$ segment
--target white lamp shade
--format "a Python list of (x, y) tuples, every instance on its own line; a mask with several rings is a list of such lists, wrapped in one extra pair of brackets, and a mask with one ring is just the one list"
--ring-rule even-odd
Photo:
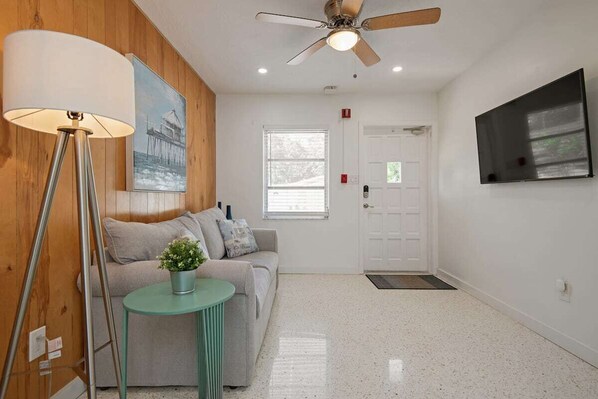
[(5, 119), (17, 125), (30, 129), (50, 133), (57, 133), (58, 126), (71, 126), (72, 121), (67, 117), (67, 111), (79, 112), (83, 113), (83, 120), (79, 122), (79, 126), (91, 129), (93, 133), (90, 138), (123, 137), (135, 132), (135, 110), (134, 77), (132, 64), (123, 56), (115, 51), (101, 44), (82, 37), (62, 33), (40, 30), (22, 30), (6, 36), (4, 43), (3, 102), (3, 115)]
[(338, 51), (346, 51), (352, 49), (360, 39), (360, 37), (356, 30), (350, 29), (341, 29), (343, 30), (333, 31), (327, 38), (327, 43), (333, 48)]

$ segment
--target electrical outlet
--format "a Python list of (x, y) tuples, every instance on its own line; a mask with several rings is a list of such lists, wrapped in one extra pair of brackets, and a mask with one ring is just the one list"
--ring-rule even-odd
[(48, 343), (48, 352), (53, 352), (62, 349), (63, 346), (61, 337), (58, 337), (52, 340), (48, 340), (47, 345)]
[(565, 282), (565, 288), (564, 290), (559, 292), (559, 299), (562, 300), (560, 301), (571, 302), (571, 294), (572, 288), (570, 283), (566, 281)]
[(29, 333), (29, 361), (30, 362), (45, 354), (46, 352), (46, 326), (43, 326)]
[(52, 373), (51, 368), (51, 360), (43, 360), (39, 362), (39, 368), (40, 376), (44, 376)]

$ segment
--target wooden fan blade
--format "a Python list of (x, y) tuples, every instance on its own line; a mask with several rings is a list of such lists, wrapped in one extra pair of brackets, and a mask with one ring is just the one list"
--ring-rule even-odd
[(440, 18), (441, 12), (441, 8), (431, 8), (422, 10), (393, 14), (370, 18), (363, 21), (362, 26), (365, 30), (379, 30), (393, 28), (413, 26), (430, 24), (434, 24), (438, 22)]
[(364, 0), (342, 0), (341, 6), (341, 10), (342, 14), (347, 15), (349, 15), (353, 17), (357, 17), (359, 14), (361, 10), (363, 3)]
[(299, 65), (312, 55), (322, 48), (327, 44), (325, 37), (317, 41), (287, 62), (288, 65)]
[(322, 21), (299, 17), (277, 14), (261, 12), (256, 15), (255, 19), (262, 22), (276, 23), (281, 24), (300, 26), (311, 28), (323, 28), (327, 27), (327, 23)]
[(381, 60), (380, 58), (376, 53), (368, 44), (362, 37), (353, 48), (353, 51), (358, 57), (362, 62), (362, 63), (368, 67), (373, 65), (377, 63)]

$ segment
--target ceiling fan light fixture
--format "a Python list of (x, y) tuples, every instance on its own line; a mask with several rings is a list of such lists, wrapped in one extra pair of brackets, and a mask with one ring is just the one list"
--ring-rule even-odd
[[(381, 61), (380, 57), (361, 36), (360, 30), (373, 31), (413, 26), (434, 24), (439, 21), (441, 14), (441, 9), (437, 7), (371, 17), (360, 21), (360, 14), (365, 0), (326, 0), (324, 10), (326, 17), (326, 21), (288, 15), (263, 12), (259, 12), (255, 18), (259, 21), (321, 29), (329, 29), (330, 33), (313, 43), (287, 62), (288, 65), (299, 65), (327, 45), (340, 52), (352, 50), (362, 63), (367, 67), (373, 66)], [(399, 68), (395, 67), (393, 72), (400, 72)]]
[(328, 45), (334, 49), (338, 51), (346, 51), (352, 49), (357, 43), (360, 39), (359, 33), (354, 29), (341, 29), (333, 31), (326, 39)]

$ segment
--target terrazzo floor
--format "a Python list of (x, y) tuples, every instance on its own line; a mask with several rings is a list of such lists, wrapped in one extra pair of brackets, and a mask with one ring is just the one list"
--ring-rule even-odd
[[(364, 276), (283, 275), (264, 344), (257, 362), (255, 379), (250, 387), (233, 390), (225, 389), (224, 397), (228, 399), (263, 398), (279, 399), (320, 398), (407, 398), (411, 399), (454, 398), (557, 398), (598, 399), (598, 370), (502, 314), (461, 291), (378, 290)], [(197, 398), (195, 388), (130, 388), (128, 397), (132, 399), (177, 398)], [(99, 391), (99, 399), (117, 399), (116, 390)]]

